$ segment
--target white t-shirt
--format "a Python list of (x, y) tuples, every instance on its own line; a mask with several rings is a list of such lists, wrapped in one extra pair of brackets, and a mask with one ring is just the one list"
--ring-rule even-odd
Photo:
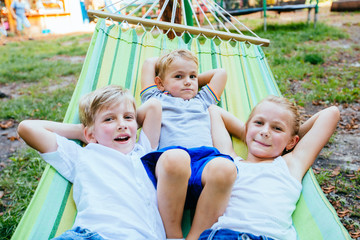
[(72, 141), (57, 135), (57, 141), (58, 147), (57, 152), (41, 154), (45, 161), (52, 165), (60, 174), (68, 180), (73, 183), (73, 196), (77, 209), (77, 215), (73, 227), (79, 226), (98, 233), (105, 239), (165, 239), (165, 232), (157, 206), (156, 190), (149, 179), (139, 157), (153, 150), (146, 135), (141, 131), (138, 143), (136, 143), (133, 151), (126, 155), (118, 151), (99, 144), (90, 143), (86, 147), (82, 147)]
[(225, 212), (212, 227), (213, 229), (222, 228), (226, 228), (237, 231), (270, 237), (276, 239), (287, 240), (293, 240), (297, 239), (296, 232), (292, 224), (292, 214), (296, 207), (296, 204), (300, 196), (302, 187), (301, 183), (292, 176), (289, 171), (286, 163), (281, 156), (270, 163), (250, 163), (236, 159), (234, 161), (238, 169), (238, 176), (234, 184), (229, 203)]

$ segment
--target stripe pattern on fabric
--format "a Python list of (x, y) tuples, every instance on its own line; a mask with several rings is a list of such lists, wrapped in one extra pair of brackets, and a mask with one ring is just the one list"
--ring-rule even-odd
[[(140, 104), (140, 93), (141, 89), (140, 78), (143, 61), (150, 57), (158, 56), (164, 52), (179, 48), (186, 48), (195, 53), (199, 59), (199, 73), (218, 67), (225, 68), (229, 77), (219, 105), (231, 112), (242, 121), (246, 120), (252, 107), (268, 94), (281, 95), (261, 47), (241, 42), (232, 43), (223, 41), (219, 45), (209, 38), (201, 42), (197, 39), (191, 39), (188, 44), (178, 37), (172, 40), (161, 34), (155, 38), (149, 31), (139, 37), (134, 30), (123, 31), (119, 25), (106, 26), (105, 20), (99, 19), (91, 41), (84, 64), (63, 122), (72, 123), (79, 123), (78, 102), (83, 95), (97, 88), (110, 84), (121, 85), (131, 90), (138, 105)], [(33, 198), (19, 224), (12, 238), (16, 240), (32, 239), (37, 240), (47, 239), (59, 235), (66, 230), (71, 228), (76, 214), (76, 210), (72, 197), (70, 184), (66, 181), (52, 168), (47, 166)], [(310, 170), (305, 176), (303, 182), (303, 191), (293, 216), (294, 225), (297, 231), (299, 239), (351, 239), (345, 228), (341, 224), (332, 206), (328, 203)], [(247, 154), (245, 145), (238, 140), (233, 139), (235, 151), (244, 159)], [(191, 222), (191, 213), (186, 212), (184, 216), (184, 233), (188, 232)]]

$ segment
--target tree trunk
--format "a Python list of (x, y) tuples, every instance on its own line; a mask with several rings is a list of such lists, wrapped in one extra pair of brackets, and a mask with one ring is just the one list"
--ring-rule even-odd
[[(171, 22), (172, 11), (173, 5), (174, 0), (170, 0), (163, 13), (162, 18), (161, 16), (162, 21)], [(182, 15), (181, 14), (181, 1), (179, 0), (177, 2), (176, 12), (174, 22), (180, 24), (181, 24)], [(169, 39), (174, 39), (175, 37), (175, 35), (173, 31), (169, 31), (167, 35), (168, 35)], [(160, 3), (160, 10), (163, 7), (165, 0), (160, 0), (159, 5)], [(182, 34), (177, 32), (176, 31), (176, 35), (180, 36)], [(164, 32), (166, 32), (165, 30)]]

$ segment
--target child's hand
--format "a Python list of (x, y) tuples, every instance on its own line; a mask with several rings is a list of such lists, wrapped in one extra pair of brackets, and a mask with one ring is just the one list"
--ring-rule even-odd
[(218, 69), (213, 69), (200, 74), (198, 76), (199, 87), (206, 86), (204, 85), (209, 84), (211, 88), (219, 98), (222, 94), (224, 89), (227, 81), (227, 74), (225, 69), (220, 68)]

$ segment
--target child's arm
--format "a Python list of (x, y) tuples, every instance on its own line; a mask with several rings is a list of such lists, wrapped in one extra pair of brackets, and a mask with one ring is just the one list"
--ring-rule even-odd
[(334, 132), (336, 128), (338, 122), (340, 118), (340, 113), (337, 107), (333, 106), (325, 109), (319, 112), (314, 115), (303, 124), (301, 126), (299, 132), (300, 141), (298, 142), (293, 151), (289, 153), (284, 156), (286, 158), (291, 157), (288, 162), (290, 171), (294, 177), (301, 181), (304, 175), (314, 162), (321, 150), (325, 145), (328, 141)]
[(157, 99), (151, 98), (140, 106), (137, 111), (137, 121), (140, 128), (142, 125), (142, 128), (149, 140), (153, 149), (156, 149), (158, 146), (160, 136), (160, 132), (162, 116), (162, 108), (161, 103)]
[(152, 58), (146, 59), (143, 64), (141, 76), (141, 89), (143, 89), (147, 87), (155, 84), (155, 66), (157, 59), (158, 58), (154, 57)]
[(16, 21), (17, 19), (17, 17), (15, 13), (15, 10), (14, 10), (12, 5), (11, 4), (10, 11), (10, 12), (12, 16)]
[(209, 108), (209, 111), (211, 119), (211, 133), (213, 141), (213, 145), (222, 153), (227, 154), (235, 158), (236, 154), (233, 148), (231, 139), (229, 133), (236, 137), (245, 142), (245, 124), (229, 112), (215, 105), (211, 105)]
[(18, 132), (21, 138), (31, 147), (37, 150), (42, 153), (53, 152), (57, 150), (57, 145), (55, 133), (70, 139), (78, 139), (86, 142), (84, 137), (83, 128), (83, 124), (68, 124), (49, 121), (43, 120), (25, 120), (20, 123), (18, 127)]
[(227, 79), (227, 74), (225, 69), (214, 69), (207, 71), (198, 75), (198, 83), (200, 87), (204, 86), (207, 84), (209, 84), (211, 88), (216, 94), (219, 98), (221, 96), (225, 87)]

